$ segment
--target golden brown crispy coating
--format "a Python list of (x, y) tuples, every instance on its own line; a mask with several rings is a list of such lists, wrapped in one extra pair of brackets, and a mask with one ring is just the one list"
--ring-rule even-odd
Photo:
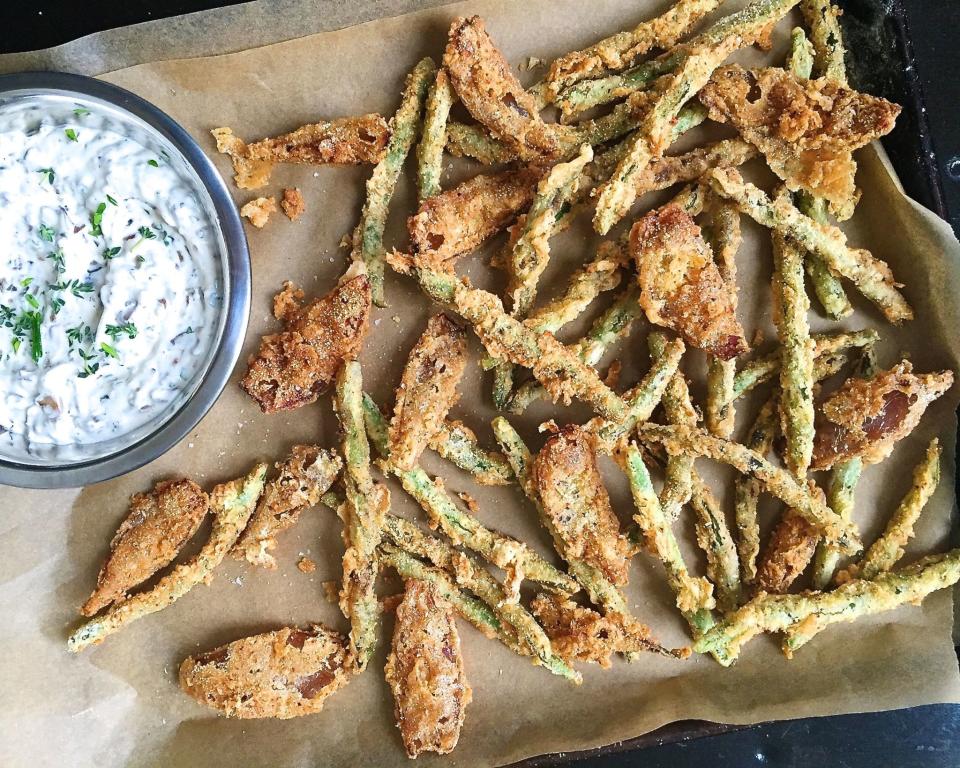
[(248, 373), (241, 382), (241, 387), (255, 399), (264, 413), (293, 409), (312, 402), (331, 384), (342, 361), (354, 358), (359, 351), (366, 333), (371, 309), (371, 288), (366, 274), (359, 274), (345, 280), (327, 295), (303, 305), (298, 304), (303, 295), (290, 282), (275, 300), (275, 315), (284, 322), (283, 332), (264, 336), (257, 354), (250, 356)]
[(252, 225), (259, 229), (265, 227), (269, 220), (271, 214), (277, 210), (276, 198), (272, 197), (259, 197), (248, 202), (241, 207), (240, 211), (240, 215), (248, 219)]
[(267, 484), (251, 519), (233, 550), (236, 559), (245, 559), (252, 564), (276, 569), (276, 562), (270, 551), (276, 547), (276, 535), (295, 524), (303, 510), (315, 505), (336, 479), (343, 462), (336, 453), (308, 445), (297, 445), (292, 448), (290, 457), (284, 462), (277, 462), (278, 476)]
[(631, 653), (641, 651), (654, 650), (683, 658), (690, 656), (690, 650), (685, 648), (677, 651), (667, 651), (656, 644), (648, 627), (632, 617), (613, 612), (604, 615), (558, 596), (540, 594), (532, 601), (531, 608), (550, 639), (554, 652), (568, 662), (576, 661), (597, 663), (604, 668), (611, 667), (610, 656), (614, 653)]
[(648, 213), (634, 225), (630, 235), (630, 249), (636, 263), (641, 291), (640, 303), (651, 322), (675, 330), (690, 344), (723, 359), (730, 359), (748, 350), (743, 330), (736, 317), (736, 287), (724, 280), (708, 246), (693, 218), (673, 202)]
[(412, 470), (431, 439), (441, 428), (448, 411), (459, 398), (457, 387), (466, 367), (466, 335), (463, 329), (442, 313), (429, 319), (425, 330), (411, 352), (396, 393), (396, 404), (389, 430), (389, 454), (391, 464), (402, 470)]
[(129, 513), (118, 529), (110, 545), (110, 552), (98, 575), (97, 587), (79, 611), (83, 616), (92, 616), (111, 603), (124, 597), (126, 592), (149, 578), (171, 562), (191, 537), (195, 534), (209, 507), (209, 497), (195, 482), (183, 479), (159, 482), (150, 493), (133, 495)]
[(879, 373), (871, 379), (850, 378), (818, 408), (812, 465), (813, 470), (826, 469), (843, 460), (859, 457), (866, 463), (877, 463), (888, 456), (895, 443), (907, 435), (915, 428), (928, 405), (951, 387), (954, 374), (949, 370), (928, 374), (914, 374), (909, 361), (902, 361), (890, 370)]
[(236, 185), (242, 189), (256, 189), (268, 183), (274, 163), (346, 164), (377, 163), (384, 155), (391, 132), (385, 119), (376, 113), (324, 122), (305, 125), (289, 133), (248, 144), (237, 137), (230, 128), (217, 128), (211, 132), (216, 139), (218, 152), (229, 155), (234, 167)]
[(522, 86), (503, 57), (486, 32), (483, 20), (478, 15), (467, 19), (458, 17), (451, 26), (443, 62), (458, 96), (472, 116), (515, 150), (521, 159), (552, 158), (559, 154), (560, 147), (556, 130), (540, 118), (536, 100)]
[(472, 691), (465, 674), (458, 633), (452, 608), (433, 583), (411, 579), (406, 582), (403, 600), (396, 609), (396, 621), (391, 650), (385, 667), (386, 679), (393, 692), (397, 722), (408, 757), (415, 758), (423, 752), (450, 753), (457, 744), (466, 709), (472, 698)]
[(738, 65), (730, 65), (717, 70), (699, 95), (701, 102), (708, 107), (711, 119), (732, 123), (746, 140), (755, 145), (765, 156), (771, 169), (794, 191), (802, 188), (829, 201), (832, 210), (845, 219), (849, 216), (857, 197), (854, 181), (856, 168), (851, 152), (892, 130), (901, 107), (888, 101), (849, 89), (830, 79), (804, 80), (780, 68), (745, 69)]
[[(513, 221), (519, 212), (531, 204), (542, 170), (532, 167), (489, 174), (480, 174), (423, 202), (417, 213), (408, 219), (413, 263), (434, 268), (452, 268), (455, 259), (474, 250)], [(394, 257), (404, 259), (402, 254)]]
[(533, 469), (544, 512), (558, 536), (564, 543), (567, 559), (583, 560), (597, 568), (615, 585), (626, 584), (630, 545), (619, 529), (619, 524), (597, 466), (594, 436), (577, 425), (568, 425), (548, 440), (536, 458)]
[(295, 221), (305, 212), (305, 204), (303, 196), (298, 188), (284, 188), (282, 194), (280, 205), (283, 212), (291, 221)]
[(793, 583), (804, 571), (812, 558), (820, 537), (815, 527), (802, 517), (791, 510), (787, 510), (771, 534), (767, 547), (757, 571), (756, 584), (758, 590), (778, 594), (785, 593)]
[(321, 711), (325, 699), (349, 681), (351, 667), (347, 662), (346, 641), (342, 636), (318, 624), (306, 629), (288, 627), (241, 639), (207, 652), (186, 658), (180, 666), (180, 685), (183, 690), (201, 704), (214, 708), (229, 717), (286, 719)]

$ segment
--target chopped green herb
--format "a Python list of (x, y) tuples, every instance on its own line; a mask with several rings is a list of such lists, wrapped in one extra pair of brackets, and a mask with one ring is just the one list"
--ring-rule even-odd
[(94, 291), (94, 287), (92, 283), (88, 281), (81, 283), (78, 279), (62, 282), (51, 285), (49, 290), (58, 291), (69, 290), (76, 298), (82, 298), (82, 294), (86, 293), (90, 293)]
[(66, 136), (70, 141), (77, 142), (78, 140), (78, 135), (76, 131), (72, 128), (67, 128), (64, 132)]
[(26, 294), (25, 298), (28, 304), (35, 309), (40, 309), (40, 303), (34, 295), (30, 294)]
[(100, 366), (99, 362), (90, 362), (95, 360), (95, 354), (87, 351), (81, 348), (79, 351), (80, 356), (84, 362), (84, 366), (77, 376), (80, 378), (85, 378), (97, 372)]
[(194, 332), (194, 328), (193, 330), (192, 326), (188, 326), (186, 330), (185, 329), (185, 333), (189, 334), (193, 334)]
[(153, 167), (159, 167), (159, 165), (158, 161), (154, 159), (147, 160), (147, 164)]
[(64, 306), (65, 302), (62, 298), (58, 297), (54, 297), (50, 300), (51, 308), (51, 317), (56, 316), (60, 309)]
[(55, 234), (55, 230), (51, 227), (50, 227), (42, 223), (39, 227), (38, 232), (40, 239), (46, 242), (53, 242)]
[(15, 314), (13, 309), (5, 305), (0, 305), (0, 323), (5, 327), (12, 327), (13, 323), (13, 319)]
[(150, 228), (145, 226), (138, 227), (138, 232), (143, 239), (155, 239), (156, 235)]
[(48, 258), (54, 261), (58, 274), (65, 272), (65, 261), (62, 249), (58, 249), (48, 254), (47, 258)]
[(106, 194), (106, 200), (111, 204), (115, 206), (119, 206), (115, 198), (108, 194)]
[(169, 162), (170, 158), (169, 154), (165, 151), (161, 150), (159, 153), (160, 158), (165, 162)]
[(105, 342), (100, 342), (100, 348), (104, 353), (113, 358), (118, 359), (119, 355), (117, 351), (114, 347), (109, 344)]
[(53, 168), (41, 168), (38, 172), (46, 177), (46, 181), (51, 184), (54, 182), (55, 177), (55, 173)]
[(121, 252), (122, 248), (119, 246), (115, 246), (104, 249), (103, 254), (104, 259), (109, 260), (117, 256)]
[(21, 339), (17, 337), (12, 339), (12, 348), (14, 353), (18, 352), (21, 345)]
[(137, 263), (140, 264), (144, 263), (146, 259), (142, 255), (138, 255), (136, 258)]
[(153, 225), (152, 227), (158, 234), (162, 242), (165, 246), (169, 246), (173, 241), (173, 237), (164, 229), (158, 225)]
[(90, 110), (82, 107), (78, 107), (73, 110), (73, 114), (78, 118), (83, 117), (90, 114)]
[(66, 335), (70, 346), (81, 343), (84, 338), (87, 327), (82, 323), (72, 328), (68, 328), (66, 331)]
[(131, 322), (127, 322), (120, 325), (114, 325), (108, 324), (105, 329), (107, 334), (111, 336), (115, 342), (118, 338), (118, 337), (124, 334), (131, 339), (136, 338), (138, 330), (135, 324)]
[(100, 203), (94, 212), (90, 214), (91, 234), (94, 236), (102, 236), (102, 231), (101, 226), (103, 217), (106, 207), (106, 203)]
[(20, 284), (22, 287), (26, 287), (30, 286), (33, 281), (33, 277), (26, 277), (22, 279)]

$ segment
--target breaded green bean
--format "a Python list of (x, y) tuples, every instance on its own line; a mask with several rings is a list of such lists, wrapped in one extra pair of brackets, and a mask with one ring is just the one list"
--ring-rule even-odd
[[(760, 548), (760, 530), (757, 513), (757, 507), (762, 485), (758, 478), (748, 475), (739, 475), (735, 481), (735, 524), (737, 531), (737, 545), (743, 585), (753, 585), (757, 575), (757, 560)], [(776, 395), (764, 402), (747, 436), (746, 447), (760, 455), (765, 456), (770, 452), (777, 433), (779, 418)]]
[[(595, 320), (587, 334), (571, 347), (585, 364), (596, 366), (611, 344), (628, 333), (634, 321), (643, 315), (643, 311), (639, 304), (639, 288), (632, 280), (606, 310)], [(544, 388), (535, 378), (515, 389), (508, 405), (509, 411), (515, 414), (523, 413), (529, 405), (547, 394)]]
[(482, 126), (474, 124), (466, 124), (453, 121), (449, 121), (446, 126), (446, 150), (456, 157), (470, 157), (485, 165), (493, 165), (511, 162), (517, 159), (517, 155), (511, 149), (488, 133)]
[(742, 445), (717, 438), (703, 431), (687, 427), (663, 426), (648, 424), (641, 427), (639, 431), (642, 438), (663, 444), (668, 452), (685, 452), (729, 464), (743, 474), (751, 474), (760, 479), (767, 491), (793, 508), (829, 540), (836, 543), (844, 552), (857, 552), (861, 544), (851, 523), (842, 520), (830, 509), (819, 496), (796, 482), (789, 473), (776, 467), (759, 454)]
[[(615, 75), (581, 82), (563, 90), (556, 102), (566, 119), (590, 108), (624, 97), (637, 90), (647, 87), (658, 78), (682, 67), (692, 51), (729, 44), (734, 40), (739, 40), (738, 48), (750, 45), (762, 36), (769, 27), (785, 15), (796, 4), (798, 0), (758, 0), (749, 6), (719, 20), (702, 33), (686, 43), (677, 46), (657, 58)], [(690, 96), (698, 89), (689, 90)]]
[[(708, 430), (717, 437), (730, 439), (735, 425), (735, 412), (733, 388), (736, 371), (736, 359), (725, 360), (713, 355), (708, 355), (707, 390), (705, 405), (705, 422)], [(742, 243), (742, 236), (739, 211), (729, 203), (715, 203), (712, 220), (704, 233), (713, 250), (716, 261), (725, 282), (736, 287), (736, 255)]]
[(742, 590), (739, 559), (735, 543), (730, 531), (725, 514), (711, 490), (696, 474), (693, 479), (693, 493), (689, 504), (696, 514), (695, 533), (699, 545), (706, 555), (707, 561), (707, 576), (713, 584), (718, 609), (724, 612), (735, 609), (740, 603)]
[(562, 90), (580, 81), (597, 77), (605, 72), (618, 71), (630, 66), (640, 57), (655, 47), (663, 49), (673, 46), (704, 16), (719, 6), (721, 0), (678, 0), (664, 14), (640, 23), (636, 28), (619, 32), (598, 42), (583, 50), (570, 52), (558, 58), (551, 64), (546, 80), (548, 92), (552, 100)]
[[(487, 528), (468, 512), (456, 505), (445, 490), (442, 483), (432, 479), (419, 466), (405, 471), (387, 463), (387, 470), (398, 478), (404, 488), (425, 510), (433, 523), (455, 542), (461, 542), (491, 563), (506, 570), (515, 570), (517, 574), (536, 582), (549, 591), (568, 596), (578, 591), (578, 585), (572, 578), (555, 567), (520, 541)], [(374, 401), (366, 393), (363, 397), (363, 415), (369, 437), (375, 448), (384, 460), (388, 460), (389, 446), (387, 435), (387, 422)]]
[[(836, 464), (832, 469), (827, 488), (827, 504), (843, 519), (850, 520), (852, 516), (855, 489), (863, 469), (863, 460), (858, 457)], [(833, 580), (840, 554), (836, 548), (819, 541), (814, 556), (814, 565), (811, 582), (814, 589), (825, 590)]]
[[(666, 462), (664, 483), (659, 499), (664, 514), (669, 521), (677, 520), (681, 508), (689, 502), (693, 491), (693, 481), (692, 476), (694, 457), (684, 454), (668, 455)], [(690, 397), (688, 386), (682, 372), (678, 371), (673, 375), (664, 392), (662, 400), (668, 423), (696, 426), (698, 418)], [(668, 338), (661, 332), (651, 332), (648, 337), (648, 344), (652, 359), (657, 360), (664, 355)]]
[(801, 0), (800, 9), (810, 30), (811, 41), (815, 56), (814, 64), (817, 75), (831, 79), (843, 86), (847, 87), (847, 80), (842, 32), (838, 19), (840, 12), (829, 0)]
[(711, 187), (720, 195), (737, 203), (740, 210), (762, 225), (791, 237), (801, 246), (820, 255), (830, 269), (852, 281), (865, 297), (874, 302), (890, 322), (897, 324), (913, 318), (913, 311), (897, 287), (889, 266), (865, 250), (850, 248), (842, 231), (835, 227), (819, 224), (803, 214), (788, 200), (784, 198), (773, 201), (759, 188), (746, 182), (735, 169), (713, 169), (708, 175)]
[(106, 612), (87, 621), (71, 634), (67, 642), (68, 651), (76, 653), (93, 644), (99, 643), (132, 622), (170, 606), (196, 586), (210, 581), (214, 570), (234, 546), (254, 511), (263, 489), (267, 471), (267, 464), (257, 464), (246, 477), (217, 486), (209, 497), (213, 514), (213, 526), (209, 538), (198, 553), (186, 563), (176, 566), (150, 589), (114, 603)]
[[(771, 379), (774, 375), (778, 375), (781, 367), (781, 354), (778, 350), (747, 362), (736, 374), (733, 392), (734, 398), (739, 398), (755, 387)], [(863, 329), (859, 331), (812, 335), (815, 358), (833, 354), (847, 349), (873, 346), (879, 339), (879, 334), (873, 329)]]
[(810, 304), (805, 291), (803, 257), (795, 243), (777, 232), (773, 232), (774, 273), (773, 284), (774, 320), (781, 346), (780, 395), (779, 402), (782, 433), (786, 441), (785, 463), (795, 477), (804, 478), (809, 467), (813, 449), (814, 427), (814, 344), (811, 338), (807, 316)]
[(366, 199), (359, 222), (353, 236), (352, 259), (362, 261), (366, 264), (371, 286), (374, 304), (384, 307), (384, 276), (385, 254), (383, 239), (389, 205), (405, 160), (419, 133), (422, 113), (428, 90), (435, 77), (436, 65), (428, 56), (419, 62), (408, 77), (399, 109), (391, 120), (391, 136), (384, 158), (375, 166), (366, 186)]
[(475, 481), (482, 485), (495, 486), (509, 485), (515, 481), (512, 470), (506, 459), (501, 453), (481, 448), (474, 432), (461, 422), (447, 420), (437, 434), (431, 439), (430, 446), (444, 458), (472, 475)]
[(444, 148), (447, 140), (446, 126), (450, 110), (455, 100), (455, 96), (446, 70), (440, 68), (427, 95), (423, 123), (422, 135), (417, 150), (417, 165), (418, 198), (420, 203), (441, 192), (441, 179)]
[(570, 572), (582, 587), (586, 590), (591, 601), (605, 610), (625, 615), (629, 615), (625, 599), (620, 589), (605, 576), (600, 569), (579, 558), (571, 557), (561, 538), (544, 511), (537, 491), (532, 469), (533, 461), (532, 455), (520, 436), (505, 418), (498, 417), (493, 420), (492, 425), (496, 439), (510, 462), (521, 488), (536, 510), (541, 523), (551, 536), (557, 551), (568, 564)]
[(343, 557), (343, 583), (340, 608), (351, 621), (350, 645), (359, 669), (363, 670), (375, 651), (381, 607), (375, 592), (375, 583), (379, 569), (376, 553), (382, 537), (383, 521), (389, 509), (390, 497), (386, 487), (374, 481), (370, 471), (370, 454), (363, 413), (362, 376), (359, 361), (345, 361), (337, 374), (333, 404), (341, 426), (342, 450), (345, 461), (343, 479), (346, 495), (344, 540), (347, 547)]
[(814, 47), (807, 37), (805, 31), (799, 27), (791, 29), (790, 48), (785, 65), (787, 70), (800, 79), (809, 79), (812, 75), (814, 60)]
[(728, 666), (736, 660), (744, 643), (763, 632), (787, 632), (782, 648), (788, 657), (829, 624), (844, 622), (894, 609), (906, 603), (917, 603), (932, 592), (951, 586), (960, 580), (960, 548), (946, 553), (928, 556), (898, 571), (882, 573), (874, 580), (853, 580), (828, 593), (814, 592), (783, 595), (760, 594), (714, 627), (694, 644), (695, 652), (712, 652), (723, 666)]
[(838, 581), (846, 581), (852, 578), (873, 579), (879, 574), (892, 568), (904, 553), (904, 547), (913, 535), (915, 523), (939, 484), (941, 474), (940, 469), (941, 448), (938, 439), (934, 438), (928, 447), (924, 458), (914, 470), (912, 486), (890, 519), (883, 533), (868, 549), (862, 560), (838, 574)]
[(668, 582), (676, 597), (677, 606), (690, 626), (694, 640), (700, 637), (715, 623), (711, 611), (715, 605), (710, 582), (706, 579), (692, 576), (688, 571), (684, 562), (676, 539), (665, 516), (638, 447), (631, 441), (619, 452), (618, 459), (629, 481), (637, 512), (634, 516), (647, 544), (664, 565)]

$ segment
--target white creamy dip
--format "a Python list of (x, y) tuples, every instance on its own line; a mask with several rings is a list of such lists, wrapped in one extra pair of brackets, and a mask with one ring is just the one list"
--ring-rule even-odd
[(83, 445), (120, 437), (151, 421), (178, 399), (208, 360), (217, 331), (222, 301), (220, 260), (214, 226), (196, 193), (194, 183), (172, 163), (169, 155), (135, 139), (128, 128), (96, 108), (37, 97), (0, 107), (0, 430), (0, 449), (42, 454), (45, 446)]

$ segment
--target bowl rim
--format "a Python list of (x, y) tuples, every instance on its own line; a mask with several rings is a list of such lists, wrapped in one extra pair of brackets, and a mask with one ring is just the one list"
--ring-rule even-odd
[(31, 71), (0, 75), (0, 96), (13, 91), (54, 91), (102, 100), (144, 122), (177, 149), (196, 173), (211, 199), (226, 249), (224, 327), (210, 364), (197, 389), (169, 418), (150, 434), (113, 454), (100, 458), (49, 466), (30, 465), (0, 456), (0, 483), (20, 487), (46, 489), (80, 487), (114, 478), (134, 470), (158, 458), (183, 439), (201, 420), (217, 400), (229, 381), (242, 349), (251, 307), (251, 266), (248, 245), (242, 223), (225, 181), (198, 143), (178, 122), (147, 100), (121, 87), (88, 76), (54, 71)]

